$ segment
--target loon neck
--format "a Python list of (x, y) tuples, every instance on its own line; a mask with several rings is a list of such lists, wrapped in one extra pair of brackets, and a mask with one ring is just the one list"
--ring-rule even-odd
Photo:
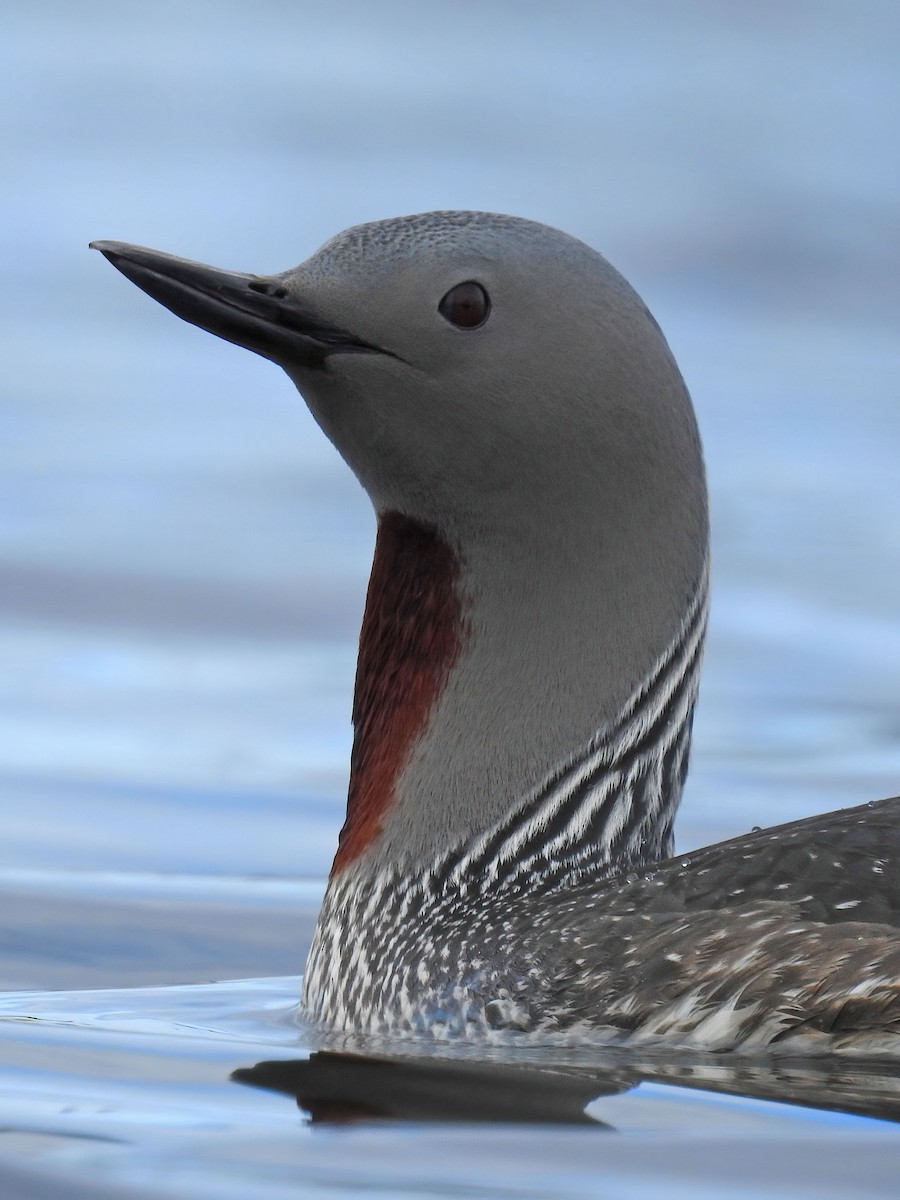
[(432, 528), (392, 511), (379, 517), (375, 551), (360, 638), (353, 708), (354, 737), (346, 817), (332, 871), (338, 873), (368, 849), (381, 833), (386, 815), (396, 799), (398, 782), (417, 740), (421, 737), (465, 640), (464, 608), (458, 588), (459, 560), (453, 548)]
[[(481, 965), (467, 959), (466, 938), (510, 921), (512, 943), (528, 935), (510, 920), (524, 894), (546, 896), (588, 878), (593, 882), (671, 854), (672, 823), (687, 770), (691, 727), (706, 620), (707, 594), (705, 569), (671, 644), (616, 716), (493, 822), (457, 832), (418, 860), (377, 853), (395, 816), (396, 799), (381, 813), (384, 824), (369, 849), (336, 867), (326, 892), (305, 971), (303, 1001), (307, 1013), (334, 1026), (389, 1029), (395, 1007), (414, 1030), (429, 1031), (432, 1015), (444, 1024), (464, 992), (455, 973)], [(515, 968), (528, 961), (527, 949)]]
[[(705, 617), (706, 553), (679, 573), (659, 573), (658, 558), (647, 565), (645, 579), (618, 560), (619, 543), (573, 550), (562, 543), (537, 547), (512, 535), (453, 540), (426, 524), (392, 511), (381, 516), (361, 636), (354, 708), (354, 738), (347, 814), (332, 875), (430, 871), (440, 862), (468, 863), (466, 870), (485, 873), (486, 862), (471, 858), (474, 847), (493, 842), (509, 855), (520, 838), (542, 848), (535, 861), (548, 876), (580, 862), (644, 862), (671, 849), (671, 825), (685, 770)], [(637, 604), (643, 603), (642, 655), (634, 655), (628, 630)], [(634, 748), (637, 767), (622, 762)]]

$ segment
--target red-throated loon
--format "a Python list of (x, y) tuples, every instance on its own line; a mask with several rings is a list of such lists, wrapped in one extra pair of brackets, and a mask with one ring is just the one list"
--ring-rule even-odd
[(566, 234), (527, 220), (475, 212), (440, 212), (370, 223), (341, 233), (299, 267), (272, 277), (230, 273), (116, 241), (93, 243), (121, 272), (178, 316), (282, 365), (370, 497), (379, 519), (376, 547), (360, 641), (348, 809), (305, 975), (304, 1010), (331, 1028), (388, 1034), (504, 1036), (510, 1030), (543, 1040), (626, 1037), (717, 1048), (770, 1046), (900, 1052), (900, 799), (761, 831), (673, 860), (672, 825), (685, 777), (707, 611), (708, 515), (701, 447), (690, 399), (667, 344), (641, 299), (598, 253)]

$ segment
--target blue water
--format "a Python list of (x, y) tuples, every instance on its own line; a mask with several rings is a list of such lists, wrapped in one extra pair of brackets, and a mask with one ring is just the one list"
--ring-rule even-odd
[(601, 249), (639, 288), (665, 330), (694, 395), (706, 447), (713, 507), (714, 604), (691, 776), (678, 829), (682, 850), (758, 826), (900, 792), (900, 438), (898, 62), (900, 11), (893, 3), (795, 0), (786, 5), (519, 3), (146, 4), (9, 2), (0, 21), (3, 142), (2, 403), (0, 407), (0, 1058), (0, 1164), (54, 1184), (182, 1196), (373, 1195), (681, 1195), (797, 1195), (803, 1178), (821, 1195), (892, 1195), (900, 1150), (892, 1125), (651, 1084), (597, 1102), (617, 1132), (363, 1126), (347, 1135), (307, 1128), (286, 1098), (228, 1083), (231, 1070), (309, 1046), (289, 1017), (345, 794), (354, 651), (374, 527), (365, 499), (284, 378), (272, 366), (176, 322), (85, 249), (91, 237), (122, 238), (237, 269), (271, 271), (297, 263), (334, 232), (356, 221), (443, 206), (515, 211), (567, 229)]

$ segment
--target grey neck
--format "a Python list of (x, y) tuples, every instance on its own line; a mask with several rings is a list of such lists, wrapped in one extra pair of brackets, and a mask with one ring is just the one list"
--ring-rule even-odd
[[(552, 529), (505, 530), (495, 523), (487, 534), (470, 534), (462, 544), (459, 582), (467, 624), (465, 645), (397, 782), (393, 803), (385, 814), (382, 834), (365, 856), (372, 869), (393, 864), (415, 869), (440, 859), (449, 847), (466, 844), (498, 826), (551, 779), (604, 744), (613, 753), (625, 719), (652, 678), (690, 693), (690, 703), (678, 707), (678, 723), (688, 729), (706, 613), (707, 571), (705, 528), (695, 534), (696, 556), (682, 554), (686, 538), (673, 528), (681, 513), (656, 522), (657, 541), (648, 544), (643, 514), (632, 514), (642, 538), (634, 542), (624, 511), (619, 520), (604, 524), (593, 541), (581, 531), (570, 541)], [(670, 819), (647, 841), (646, 856), (667, 849)], [(680, 782), (672, 788), (673, 810), (681, 791)]]
[(595, 877), (623, 872), (670, 855), (673, 850), (672, 826), (687, 773), (693, 714), (696, 701), (708, 611), (707, 575), (703, 575), (674, 640), (617, 714), (479, 837), (466, 839), (439, 859), (440, 869), (433, 873), (453, 888), (491, 890), (513, 886), (531, 891), (555, 890), (588, 874)]

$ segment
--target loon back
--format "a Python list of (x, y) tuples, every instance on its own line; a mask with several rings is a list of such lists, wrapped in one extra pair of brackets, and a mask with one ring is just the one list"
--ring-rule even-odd
[[(611, 1030), (698, 1037), (719, 1045), (775, 1040), (790, 1026), (814, 1028), (834, 1006), (812, 982), (852, 959), (854, 1011), (865, 1009), (873, 1027), (892, 1028), (897, 1012), (871, 982), (896, 968), (896, 915), (855, 935), (835, 907), (803, 908), (844, 881), (843, 867), (799, 863), (795, 880), (772, 882), (771, 846), (803, 836), (803, 824), (692, 855), (689, 867), (671, 861), (673, 820), (685, 777), (707, 613), (708, 517), (702, 454), (690, 398), (665, 340), (640, 298), (599, 254), (564, 233), (519, 218), (449, 211), (383, 221), (347, 230), (294, 270), (268, 277), (230, 273), (122, 243), (95, 243), (118, 269), (179, 316), (282, 365), (368, 494), (379, 522), (359, 652), (348, 809), (308, 964), (303, 997), (308, 1013), (332, 1026), (377, 1032), (531, 1032), (543, 1037), (607, 1036)], [(887, 802), (852, 828), (872, 849), (896, 826), (896, 803)], [(846, 834), (840, 813), (816, 832), (825, 859)], [(892, 895), (887, 865), (871, 894)], [(862, 903), (870, 894), (861, 878), (848, 900)], [(869, 947), (868, 954), (850, 954), (848, 936)], [(701, 901), (707, 876), (722, 886)]]

